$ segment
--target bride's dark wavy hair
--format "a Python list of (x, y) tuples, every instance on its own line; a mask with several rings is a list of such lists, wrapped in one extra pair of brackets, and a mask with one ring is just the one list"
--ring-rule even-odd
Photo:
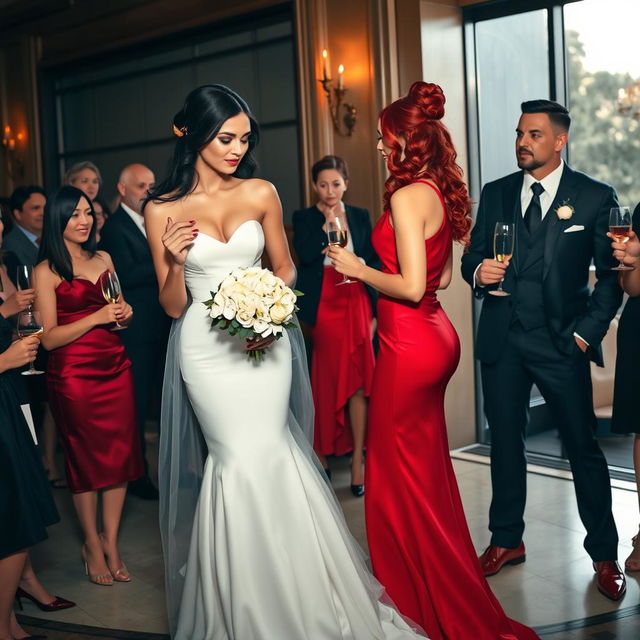
[(251, 132), (247, 150), (233, 175), (240, 178), (252, 177), (257, 165), (252, 153), (259, 140), (259, 127), (247, 104), (237, 93), (222, 84), (212, 84), (199, 87), (189, 93), (181, 110), (173, 118), (173, 131), (176, 137), (176, 141), (167, 177), (152, 188), (144, 202), (143, 206), (150, 201), (169, 202), (179, 200), (193, 191), (198, 184), (198, 176), (194, 166), (200, 150), (213, 140), (227, 120), (241, 113), (245, 113), (250, 121)]
[(461, 168), (456, 162), (457, 154), (448, 129), (440, 120), (444, 115), (445, 96), (439, 85), (418, 81), (411, 86), (408, 95), (390, 104), (379, 113), (381, 134), (385, 144), (391, 148), (387, 161), (390, 176), (385, 183), (384, 208), (389, 210), (391, 197), (395, 191), (419, 178), (432, 179), (442, 192), (446, 205), (446, 212), (452, 223), (454, 239), (467, 246), (469, 239), (471, 203)]

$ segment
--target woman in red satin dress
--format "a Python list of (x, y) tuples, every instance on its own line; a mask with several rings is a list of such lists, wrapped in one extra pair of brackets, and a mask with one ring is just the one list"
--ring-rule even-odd
[[(89, 579), (98, 585), (112, 585), (114, 581), (127, 582), (131, 578), (118, 552), (117, 538), (127, 483), (138, 478), (144, 473), (137, 428), (131, 365), (117, 332), (112, 331), (115, 322), (126, 325), (133, 313), (127, 302), (105, 303), (99, 280), (103, 272), (114, 269), (109, 255), (95, 249), (95, 216), (91, 202), (83, 192), (72, 186), (64, 186), (49, 199), (46, 206), (40, 257), (45, 259), (35, 269), (38, 296), (37, 306), (41, 313), (44, 330), (42, 344), (50, 353), (48, 364), (48, 389), (50, 402), (65, 453), (66, 472), (74, 503), (85, 537), (82, 554)], [(102, 490), (102, 519), (104, 532), (99, 534), (96, 525), (98, 490)]]
[(441, 122), (445, 99), (440, 86), (416, 81), (407, 95), (381, 111), (379, 148), (391, 173), (386, 183), (385, 211), (373, 231), (373, 244), (383, 264), (382, 272), (361, 265), (348, 251), (332, 247), (329, 254), (337, 271), (359, 279), (380, 291), (377, 310), (380, 344), (370, 408), (365, 508), (368, 540), (374, 572), (402, 613), (419, 623), (433, 640), (530, 640), (538, 637), (533, 630), (507, 618), (483, 576), (471, 540), (449, 454), (443, 401), (448, 381), (457, 367), (460, 351), (457, 333), (437, 300), (437, 290), (447, 287), (451, 279), (452, 241), (466, 242), (470, 224), (470, 204), (449, 132)]

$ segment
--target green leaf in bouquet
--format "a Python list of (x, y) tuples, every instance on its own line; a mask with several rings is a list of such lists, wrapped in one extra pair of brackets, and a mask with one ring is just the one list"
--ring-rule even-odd
[(296, 297), (304, 296), (305, 294), (302, 292), (298, 290), (294, 289), (293, 292)]

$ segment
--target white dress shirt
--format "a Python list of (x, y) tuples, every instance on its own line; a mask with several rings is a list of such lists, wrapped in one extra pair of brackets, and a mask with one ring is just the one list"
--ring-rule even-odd
[(531, 187), (535, 182), (539, 182), (545, 190), (540, 195), (540, 201), (543, 219), (554, 202), (562, 175), (564, 167), (564, 161), (561, 159), (560, 165), (544, 178), (538, 181), (530, 174), (525, 171), (521, 193), (521, 210), (523, 217), (532, 199), (533, 195)]
[(123, 209), (131, 218), (145, 238), (147, 237), (146, 231), (144, 223), (144, 219), (143, 215), (136, 212), (125, 204), (121, 202), (120, 205)]

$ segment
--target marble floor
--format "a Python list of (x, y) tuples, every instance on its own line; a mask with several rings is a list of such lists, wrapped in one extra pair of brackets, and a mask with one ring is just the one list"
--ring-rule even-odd
[[(510, 617), (536, 627), (542, 637), (557, 640), (575, 638), (594, 640), (637, 640), (640, 636), (640, 575), (628, 575), (628, 593), (620, 603), (612, 603), (596, 591), (590, 562), (582, 546), (583, 532), (576, 508), (572, 483), (564, 478), (530, 472), (529, 479), (525, 540), (527, 548), (527, 563), (514, 567), (508, 567), (488, 581)], [(71, 639), (100, 637), (121, 638), (134, 637), (161, 638), (168, 631), (164, 611), (163, 576), (160, 541), (157, 525), (157, 503), (128, 498), (123, 519), (121, 539), (122, 554), (134, 578), (133, 582), (106, 588), (90, 584), (85, 577), (79, 553), (81, 540), (68, 492), (55, 491), (62, 522), (50, 528), (50, 538), (32, 551), (33, 564), (43, 583), (54, 593), (76, 601), (77, 607), (54, 614), (41, 612), (30, 603), (25, 603), (22, 614), (31, 618), (86, 626), (84, 634), (46, 631), (50, 638)], [(481, 551), (488, 541), (487, 512), (491, 493), (489, 471), (486, 459), (461, 452), (454, 454), (454, 463), (471, 532), (477, 550)], [(623, 560), (631, 549), (630, 539), (638, 530), (638, 498), (630, 485), (618, 481), (613, 491), (614, 510), (621, 537), (619, 555)], [(353, 535), (366, 546), (363, 501), (353, 497), (349, 491), (348, 462), (343, 459), (332, 460), (335, 488)], [(585, 629), (584, 618), (593, 618)], [(106, 629), (121, 630), (106, 634)]]

